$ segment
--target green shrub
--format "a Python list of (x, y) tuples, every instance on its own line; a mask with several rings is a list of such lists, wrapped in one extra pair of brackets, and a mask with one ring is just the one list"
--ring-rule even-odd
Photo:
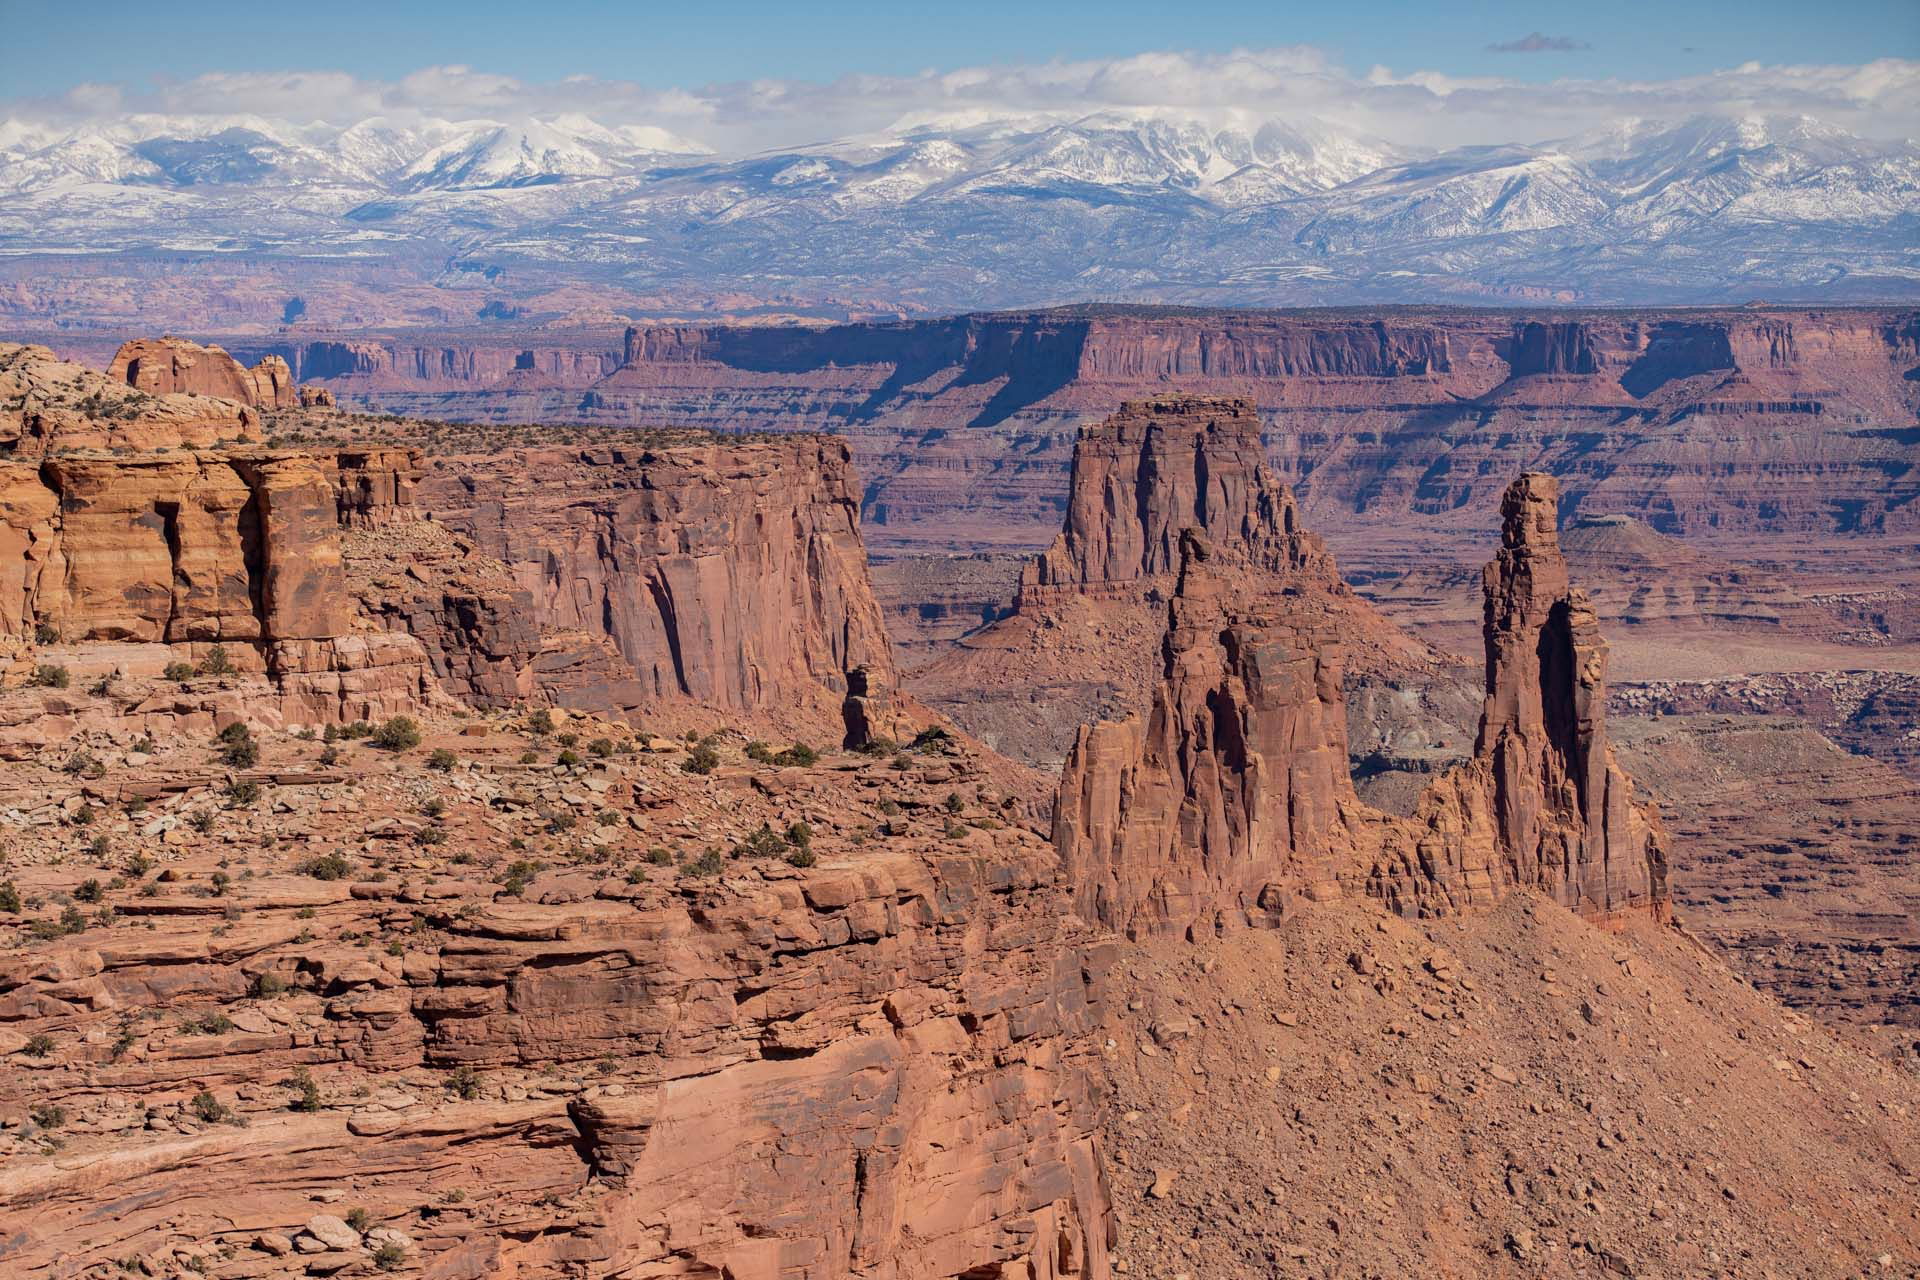
[(472, 1100), (480, 1094), (481, 1079), (471, 1066), (461, 1065), (453, 1070), (448, 1076), (447, 1085), (448, 1089), (461, 1099)]
[(709, 743), (703, 741), (695, 745), (680, 765), (685, 772), (704, 776), (712, 773), (720, 761), (717, 750)]
[(226, 797), (229, 807), (234, 808), (250, 807), (258, 802), (263, 789), (258, 782), (247, 780), (234, 782), (227, 788)]
[(382, 1271), (394, 1271), (404, 1264), (406, 1255), (403, 1247), (391, 1240), (379, 1245), (372, 1254), (373, 1266)]
[(19, 914), (23, 908), (22, 899), (14, 882), (10, 880), (0, 881), (0, 912), (5, 912), (11, 914)]
[(517, 860), (509, 865), (503, 876), (502, 883), (503, 891), (513, 896), (520, 896), (531, 881), (542, 869), (542, 864), (528, 860)]
[(324, 746), (318, 757), (318, 762), (324, 766), (331, 766), (336, 764), (341, 757), (337, 747), (330, 744)]
[(22, 1050), (27, 1056), (35, 1058), (44, 1058), (50, 1055), (55, 1046), (54, 1038), (50, 1034), (40, 1033), (31, 1036)]
[(251, 985), (252, 994), (258, 998), (271, 998), (284, 993), (287, 989), (287, 982), (277, 974), (270, 972), (263, 972), (255, 977)]
[(450, 772), (458, 762), (458, 758), (452, 750), (445, 748), (437, 748), (429, 754), (426, 764), (428, 768), (443, 772)]
[(770, 825), (763, 823), (758, 829), (743, 840), (739, 847), (739, 854), (746, 857), (765, 858), (780, 856), (786, 851), (786, 841), (771, 829)]
[(948, 814), (959, 814), (964, 808), (964, 800), (956, 793), (950, 792), (945, 798), (943, 805)]
[(664, 846), (654, 846), (648, 850), (647, 859), (651, 864), (658, 866), (665, 866), (670, 865), (673, 859), (669, 851)]
[(62, 1126), (67, 1119), (65, 1109), (57, 1104), (44, 1104), (34, 1108), (30, 1113), (33, 1123), (43, 1130), (53, 1130)]
[(203, 1090), (195, 1095), (190, 1104), (190, 1108), (195, 1117), (206, 1123), (218, 1123), (232, 1118), (232, 1112), (210, 1092)]
[(538, 708), (527, 716), (524, 727), (530, 732), (539, 735), (543, 735), (551, 733), (554, 727), (553, 717), (547, 708)]
[(749, 742), (743, 750), (747, 758), (756, 762), (769, 764), (773, 762), (774, 754), (769, 744), (761, 740), (756, 739)]
[(611, 739), (604, 737), (598, 737), (588, 743), (586, 749), (589, 754), (597, 758), (608, 758), (614, 754), (615, 746)]
[(800, 869), (814, 866), (817, 860), (816, 856), (810, 848), (803, 847), (790, 852), (786, 857), (786, 862), (790, 865)]
[(223, 738), (219, 752), (222, 762), (233, 768), (251, 768), (258, 764), (260, 753), (259, 745), (241, 724), (241, 735), (231, 738)]
[(724, 868), (724, 861), (718, 850), (709, 849), (699, 857), (681, 867), (679, 874), (684, 877), (711, 877), (718, 876)]
[(184, 683), (193, 679), (196, 674), (195, 669), (189, 664), (182, 662), (174, 662), (166, 665), (163, 671), (163, 678), (176, 683)]
[(52, 664), (42, 664), (37, 666), (29, 683), (34, 686), (66, 690), (70, 685), (71, 678), (66, 666)]
[(35, 643), (41, 645), (49, 645), (59, 643), (61, 637), (57, 628), (50, 623), (43, 621), (36, 624), (34, 636)]
[(571, 768), (579, 765), (583, 762), (581, 756), (570, 748), (560, 752), (556, 758), (556, 763), (561, 766)]
[(410, 717), (397, 716), (387, 720), (371, 736), (372, 744), (384, 750), (399, 752), (410, 750), (421, 743), (420, 729)]
[(335, 881), (345, 878), (350, 870), (350, 862), (341, 854), (336, 852), (307, 859), (299, 865), (299, 870), (310, 877), (324, 881)]
[(226, 675), (233, 674), (235, 670), (223, 645), (215, 643), (207, 652), (200, 665), (201, 672), (210, 675)]
[(290, 1082), (298, 1091), (298, 1095), (290, 1104), (290, 1110), (309, 1113), (320, 1111), (322, 1104), (322, 1095), (315, 1079), (307, 1068), (301, 1067), (294, 1072)]
[(819, 754), (812, 747), (804, 743), (796, 743), (774, 755), (772, 760), (774, 764), (782, 767), (799, 766), (811, 766), (818, 762)]
[(105, 894), (100, 881), (96, 878), (89, 878), (83, 882), (73, 891), (73, 895), (76, 900), (84, 903), (93, 904), (100, 902)]
[(344, 1218), (347, 1225), (357, 1232), (363, 1235), (375, 1225), (368, 1211), (363, 1207), (356, 1206), (348, 1211)]

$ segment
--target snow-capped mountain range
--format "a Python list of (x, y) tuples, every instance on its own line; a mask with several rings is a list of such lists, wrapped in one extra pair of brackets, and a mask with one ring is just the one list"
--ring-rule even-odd
[(1065, 117), (918, 118), (877, 134), (751, 156), (719, 156), (659, 128), (607, 126), (577, 114), (509, 123), (365, 120), (342, 128), (250, 118), (129, 116), (110, 125), (64, 130), (20, 120), (0, 121), (0, 253), (79, 255), (156, 251), (278, 259), (430, 262), (511, 300), (573, 279), (656, 297), (734, 292), (763, 297), (885, 296), (908, 308), (978, 308), (1101, 299), (1260, 303), (1526, 298), (1575, 302), (1721, 302), (1759, 296), (1890, 297), (1920, 293), (1920, 144), (1869, 142), (1803, 117), (1702, 117), (1671, 124), (1634, 121), (1556, 143), (1420, 151), (1315, 122), (1132, 111)]

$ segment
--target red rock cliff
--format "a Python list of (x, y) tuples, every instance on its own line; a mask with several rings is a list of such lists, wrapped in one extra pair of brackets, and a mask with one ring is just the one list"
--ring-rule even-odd
[(780, 440), (526, 450), (458, 463), (426, 474), (419, 501), (434, 517), (507, 565), (531, 598), (540, 627), (604, 635), (631, 669), (632, 691), (581, 688), (576, 705), (684, 699), (721, 709), (811, 711), (817, 720), (838, 725), (849, 671), (863, 666), (890, 684), (894, 667), (880, 612), (872, 594), (859, 525), (859, 489), (843, 441), (798, 435)]

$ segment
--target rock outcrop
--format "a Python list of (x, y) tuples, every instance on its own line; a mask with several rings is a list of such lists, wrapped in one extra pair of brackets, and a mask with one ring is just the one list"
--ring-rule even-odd
[[(911, 761), (841, 756), (816, 769), (744, 760), (734, 741), (710, 778), (683, 769), (687, 755), (604, 722), (565, 717), (568, 729), (626, 746), (574, 769), (519, 765), (523, 751), (552, 747), (515, 717), (426, 715), (427, 740), (456, 766), (346, 742), (339, 768), (315, 768), (322, 745), (271, 734), (253, 774), (272, 802), (221, 809), (204, 739), (149, 744), (111, 777), (89, 782), (47, 766), (16, 766), (1, 792), (9, 805), (95, 805), (95, 833), (158, 858), (165, 875), (100, 891), (110, 912), (53, 945), (0, 946), (0, 1221), (0, 1273), (23, 1280), (99, 1274), (123, 1259), (154, 1277), (314, 1275), (385, 1268), (410, 1277), (543, 1280), (631, 1275), (1107, 1278), (1109, 1220), (1094, 1032), (1115, 947), (1064, 909), (1060, 865), (1038, 831), (995, 820), (987, 764), (955, 748)], [(38, 827), (17, 841), (8, 875), (34, 902), (78, 888), (87, 872)], [(26, 936), (16, 914), (0, 909), (0, 940)], [(300, 872), (328, 856), (343, 878)], [(801, 845), (771, 834), (802, 826)]]
[(1349, 775), (1338, 621), (1301, 605), (1270, 568), (1217, 550), (1196, 533), (1185, 537), (1180, 584), (1169, 605), (1160, 679), (1146, 717), (1083, 727), (1063, 771), (1055, 809), (1055, 838), (1085, 915), (1124, 933), (1208, 933), (1276, 919), (1298, 898), (1363, 889), (1405, 915), (1430, 916), (1493, 902), (1517, 886), (1537, 889), (1587, 916), (1603, 919), (1630, 908), (1665, 909), (1665, 843), (1654, 811), (1637, 802), (1604, 737), (1605, 650), (1584, 597), (1570, 588), (1555, 532), (1556, 488), (1550, 476), (1526, 475), (1507, 491), (1501, 554), (1485, 573), (1487, 696), (1474, 757), (1427, 788), (1409, 820), (1380, 813), (1357, 802)]
[(1484, 574), (1487, 696), (1471, 763), (1443, 779), (1423, 800), (1414, 817), (1433, 833), (1447, 832), (1460, 814), (1491, 817), (1494, 858), (1485, 864), (1477, 840), (1438, 850), (1427, 833), (1414, 866), (1405, 857), (1379, 868), (1368, 886), (1405, 912), (1441, 910), (1493, 898), (1515, 885), (1543, 890), (1571, 909), (1599, 918), (1630, 907), (1661, 907), (1667, 899), (1665, 848), (1655, 809), (1635, 799), (1633, 784), (1618, 767), (1605, 731), (1607, 648), (1586, 595), (1572, 588), (1558, 541), (1559, 489), (1554, 478), (1531, 472), (1511, 484), (1502, 503), (1502, 546)]
[(628, 688), (588, 680), (560, 701), (582, 708), (618, 709), (675, 699), (716, 709), (798, 716), (838, 730), (850, 671), (863, 667), (886, 684), (894, 682), (892, 655), (867, 571), (859, 518), (859, 488), (845, 443), (827, 437), (798, 436), (728, 444), (697, 436), (659, 447), (635, 443), (457, 458), (424, 474), (418, 502), (438, 521), (502, 563), (531, 598), (534, 621), (543, 630), (603, 637), (625, 663)]
[(1012, 614), (960, 640), (952, 650), (916, 673), (916, 690), (925, 700), (1006, 753), (1046, 766), (1064, 757), (1080, 724), (1145, 708), (1163, 671), (1155, 656), (1166, 624), (1166, 604), (1181, 580), (1182, 537), (1195, 533), (1223, 563), (1236, 563), (1289, 596), (1294, 614), (1344, 638), (1348, 664), (1363, 673), (1428, 669), (1437, 659), (1430, 650), (1392, 627), (1342, 581), (1322, 541), (1303, 527), (1297, 502), (1264, 461), (1259, 416), (1249, 401), (1231, 398), (1173, 395), (1127, 404), (1107, 421), (1079, 432), (1064, 528), (1051, 546), (1023, 569)]
[(218, 346), (202, 346), (173, 336), (156, 339), (138, 339), (122, 344), (109, 366), (108, 377), (154, 396), (182, 393), (231, 400), (262, 409), (301, 407), (302, 396), (285, 359), (277, 355), (266, 356), (249, 369)]
[(0, 343), (0, 456), (34, 460), (65, 449), (142, 450), (165, 448), (206, 448), (223, 441), (257, 439), (260, 417), (255, 407), (238, 401), (183, 393), (153, 395), (56, 356), (46, 347)]

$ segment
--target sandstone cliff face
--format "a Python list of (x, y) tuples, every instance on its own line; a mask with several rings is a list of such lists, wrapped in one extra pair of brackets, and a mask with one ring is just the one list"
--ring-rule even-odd
[(872, 594), (859, 527), (859, 492), (845, 444), (828, 438), (797, 437), (778, 441), (517, 451), (501, 457), (466, 459), (425, 476), (418, 501), (440, 521), (507, 566), (531, 599), (539, 627), (606, 637), (630, 668), (631, 690), (587, 687), (561, 700), (581, 706), (631, 705), (678, 698), (721, 709), (809, 712), (837, 726), (849, 671), (862, 666), (892, 682), (893, 664), (879, 609)]
[(250, 369), (217, 346), (205, 347), (178, 338), (131, 340), (120, 347), (109, 366), (108, 377), (152, 395), (185, 393), (230, 400), (262, 408), (290, 408), (300, 406), (300, 394), (286, 360), (278, 356), (267, 356)]
[(1233, 557), (1219, 564), (1204, 538), (1188, 537), (1180, 586), (1170, 605), (1160, 682), (1147, 718), (1083, 728), (1063, 771), (1055, 811), (1055, 839), (1088, 917), (1131, 934), (1216, 932), (1276, 918), (1297, 898), (1363, 888), (1405, 915), (1429, 916), (1492, 902), (1516, 886), (1538, 889), (1588, 916), (1602, 918), (1629, 908), (1665, 909), (1665, 842), (1652, 809), (1636, 803), (1604, 737), (1605, 649), (1583, 597), (1569, 588), (1555, 533), (1557, 493), (1550, 477), (1528, 474), (1506, 496), (1502, 552), (1486, 574), (1487, 697), (1474, 758), (1430, 786), (1409, 820), (1378, 813), (1356, 802), (1348, 769), (1338, 630), (1297, 607), (1273, 577)]
[[(83, 662), (89, 647), (117, 647), (136, 668), (199, 656), (219, 644), (239, 671), (265, 672), (272, 678), (278, 714), (303, 721), (352, 720), (407, 710), (427, 695), (424, 653), (402, 637), (362, 636), (342, 570), (342, 524), (386, 518), (382, 499), (399, 493), (411, 456), (400, 450), (333, 453), (237, 448), (219, 452), (64, 453), (38, 464), (0, 463), (1, 622), (7, 656), (27, 660), (35, 643), (67, 645)], [(142, 645), (162, 655), (148, 664), (131, 656)]]

